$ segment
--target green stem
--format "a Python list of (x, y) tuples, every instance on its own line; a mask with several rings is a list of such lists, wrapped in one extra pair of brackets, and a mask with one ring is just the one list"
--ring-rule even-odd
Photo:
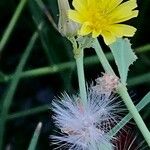
[(150, 146), (150, 133), (145, 124), (143, 120), (135, 106), (132, 101), (127, 91), (127, 88), (122, 84), (121, 83), (118, 87), (118, 93), (122, 98), (129, 111), (132, 115), (136, 123), (143, 135), (149, 146)]
[(145, 45), (135, 48), (135, 52), (138, 53), (144, 53), (150, 51), (150, 44), (146, 44), (148, 45)]
[(4, 48), (7, 42), (8, 41), (13, 30), (19, 17), (20, 16), (23, 9), (27, 1), (28, 0), (20, 0), (20, 2), (17, 8), (16, 9), (15, 13), (13, 15), (12, 20), (11, 18), (10, 22), (7, 27), (4, 33), (0, 42), (0, 51), (1, 53)]
[(145, 84), (143, 83), (147, 84), (146, 83), (148, 84), (150, 81), (150, 72), (137, 76), (133, 77), (128, 79), (128, 86), (135, 86), (139, 84)]
[[(117, 124), (115, 127), (110, 130), (108, 134), (112, 137), (113, 137), (127, 124), (132, 118), (132, 116), (130, 112), (118, 123)], [(144, 97), (136, 106), (137, 110), (140, 111), (144, 108), (146, 108), (144, 107), (150, 103), (150, 98), (149, 100), (150, 94), (150, 92), (145, 96)]]
[(7, 120), (11, 120), (21, 117), (23, 117), (36, 114), (39, 113), (47, 111), (50, 109), (48, 105), (44, 105), (42, 106), (38, 106), (40, 107), (33, 108), (19, 112), (8, 115), (7, 116)]
[(83, 48), (80, 53), (76, 58), (77, 72), (78, 76), (79, 88), (80, 92), (81, 100), (84, 105), (86, 105), (87, 101), (87, 96), (85, 82), (84, 70), (83, 59)]
[(17, 68), (11, 82), (9, 87), (6, 93), (6, 97), (5, 95), (4, 100), (1, 114), (0, 131), (0, 149), (2, 149), (3, 139), (4, 132), (5, 126), (6, 121), (8, 112), (12, 102), (14, 94), (15, 94), (16, 89), (19, 82), (21, 73), (29, 56), (29, 54), (30, 54), (33, 47), (38, 37), (38, 33), (36, 31), (31, 38), (27, 47), (25, 50), (24, 54), (23, 54), (18, 66), (17, 67)]
[(103, 51), (97, 39), (96, 39), (94, 43), (93, 44), (93, 48), (94, 48), (99, 59), (106, 73), (107, 72), (109, 74), (115, 74), (108, 61), (104, 53), (103, 52)]
[[(69, 61), (71, 62), (67, 62), (55, 65), (48, 67), (44, 67), (30, 70), (23, 72), (22, 71), (21, 78), (36, 77), (44, 75), (58, 73), (67, 70), (69, 70), (75, 67), (75, 62), (73, 61)], [(131, 86), (145, 82), (150, 81), (149, 78), (150, 73), (147, 73), (136, 77), (135, 79), (133, 78), (130, 80), (129, 78), (128, 85)], [(97, 57), (98, 56), (89, 56), (91, 57), (86, 57), (84, 63), (87, 65), (93, 65), (98, 63), (99, 61)], [(150, 49), (150, 44), (149, 44), (147, 45), (146, 45), (139, 47), (135, 49), (136, 53), (141, 53), (148, 52)], [(1, 79), (0, 82), (7, 82), (13, 78), (13, 75), (4, 75), (4, 78)], [(114, 59), (111, 53), (109, 52), (105, 55), (107, 59), (107, 60), (111, 61), (115, 60)], [(141, 79), (141, 80), (138, 79), (142, 78)]]
[[(121, 84), (120, 85), (118, 88), (118, 94), (121, 96), (129, 111), (132, 115), (138, 127), (143, 135), (149, 146), (150, 146), (150, 133), (147, 128), (144, 122), (136, 108), (131, 99), (129, 95), (125, 86)], [(103, 66), (105, 71), (107, 72), (105, 73), (112, 73), (110, 74), (115, 73), (112, 70), (112, 69), (102, 49), (101, 48), (99, 43), (97, 39), (94, 44), (94, 47), (97, 54), (99, 58), (99, 59)]]

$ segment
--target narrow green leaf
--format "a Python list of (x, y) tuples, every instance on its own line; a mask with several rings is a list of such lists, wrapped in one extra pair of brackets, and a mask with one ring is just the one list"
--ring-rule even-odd
[(5, 81), (7, 82), (9, 78), (9, 77), (2, 72), (0, 72), (0, 82)]
[(24, 52), (18, 65), (14, 75), (8, 88), (8, 89), (5, 94), (3, 102), (2, 109), (0, 116), (1, 117), (0, 126), (0, 149), (2, 149), (3, 139), (3, 137), (5, 129), (5, 125), (7, 117), (8, 112), (12, 102), (13, 98), (14, 95), (18, 84), (21, 77), (21, 74), (28, 58), (35, 43), (38, 37), (38, 33), (36, 31), (31, 38), (28, 45), (27, 46), (27, 47)]
[(10, 120), (18, 118), (27, 116), (31, 115), (35, 115), (35, 114), (43, 112), (48, 111), (48, 109), (50, 109), (48, 105), (42, 105), (44, 106), (40, 106), (26, 110), (19, 112), (14, 113), (7, 116), (7, 120)]
[(136, 56), (131, 48), (131, 45), (129, 40), (127, 39), (121, 39), (121, 38), (116, 41), (116, 42), (111, 45), (110, 44), (110, 48), (114, 57), (116, 64), (117, 65), (121, 80), (122, 83), (125, 84), (126, 84), (128, 72), (130, 65), (134, 63), (133, 62), (137, 59), (137, 56)]
[[(119, 130), (120, 132), (120, 128), (121, 130), (132, 118), (132, 116), (129, 112), (112, 130), (109, 131), (109, 134), (112, 138)], [(150, 103), (150, 91), (136, 106), (137, 110), (139, 111), (143, 109), (146, 105)]]
[(28, 148), (28, 150), (35, 150), (36, 148), (37, 143), (39, 138), (40, 132), (41, 132), (42, 124), (43, 123), (39, 122), (36, 128), (32, 138), (30, 144)]
[(27, 2), (27, 0), (20, 0), (20, 1), (10, 21), (10, 22), (7, 27), (5, 31), (4, 32), (4, 33), (0, 42), (0, 51), (1, 53), (4, 48), (6, 44), (9, 39), (12, 32), (20, 16), (23, 9), (24, 9), (25, 5)]

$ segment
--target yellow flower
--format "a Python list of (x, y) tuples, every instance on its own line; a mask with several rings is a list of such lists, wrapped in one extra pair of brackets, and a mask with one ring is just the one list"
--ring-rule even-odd
[(129, 0), (123, 3), (123, 0), (73, 0), (73, 5), (75, 9), (76, 10), (69, 10), (69, 18), (74, 21), (80, 24), (82, 26), (81, 27), (78, 33), (83, 36), (91, 33), (93, 38), (97, 38), (100, 34), (104, 39), (105, 43), (108, 45), (116, 41), (116, 38), (119, 38), (125, 36), (129, 37), (133, 36), (136, 30), (137, 29), (133, 27), (128, 25), (122, 24), (120, 23), (126, 21), (134, 17), (137, 17), (138, 13), (138, 10), (134, 10), (137, 6), (136, 0)]

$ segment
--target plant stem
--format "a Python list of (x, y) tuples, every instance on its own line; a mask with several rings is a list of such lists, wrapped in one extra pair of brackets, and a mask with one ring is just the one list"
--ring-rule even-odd
[(17, 68), (10, 84), (10, 86), (9, 86), (5, 96), (4, 99), (2, 110), (0, 116), (1, 119), (0, 124), (0, 150), (2, 149), (3, 139), (4, 139), (3, 137), (5, 129), (5, 125), (7, 117), (8, 112), (12, 102), (14, 94), (15, 94), (16, 89), (19, 82), (21, 73), (31, 52), (32, 49), (38, 37), (38, 33), (36, 31), (31, 38), (28, 45), (23, 54), (18, 66), (17, 67)]
[(51, 108), (47, 105), (42, 105), (44, 106), (39, 106), (35, 108), (33, 108), (19, 112), (18, 112), (11, 114), (7, 115), (7, 121), (15, 119), (20, 117), (24, 117), (27, 116), (32, 115), (43, 112), (47, 111)]
[(84, 106), (85, 104), (86, 106), (87, 100), (87, 96), (85, 82), (84, 70), (83, 59), (83, 48), (80, 52), (80, 53), (76, 58), (77, 72), (78, 76), (79, 88), (80, 92), (81, 100)]
[(94, 48), (99, 59), (106, 73), (107, 72), (109, 74), (115, 74), (108, 61), (104, 53), (103, 52), (103, 51), (97, 39), (96, 39), (94, 43), (93, 44), (93, 48)]
[(127, 91), (127, 89), (123, 84), (119, 84), (118, 89), (118, 93), (122, 98), (127, 107), (129, 111), (132, 115), (133, 117), (134, 115), (134, 119), (136, 123), (143, 135), (149, 146), (150, 146), (150, 133), (145, 124), (143, 120), (135, 106), (132, 101)]
[(138, 53), (136, 52), (140, 53), (144, 53), (150, 51), (150, 44), (148, 44), (135, 48), (135, 52)]
[(11, 18), (10, 22), (7, 27), (4, 33), (0, 42), (0, 51), (1, 53), (4, 48), (7, 42), (8, 41), (13, 30), (20, 15), (27, 1), (28, 0), (20, 0), (20, 2), (17, 8), (16, 9), (15, 13), (13, 15), (12, 20)]
[[(118, 123), (117, 124), (115, 127), (110, 130), (108, 134), (112, 137), (116, 135), (132, 118), (132, 116), (130, 112)], [(149, 100), (150, 95), (150, 91), (148, 94), (144, 96), (144, 97), (136, 106), (137, 110), (140, 111), (146, 106), (150, 103), (150, 98)]]
[(127, 84), (128, 82), (128, 86), (135, 86), (139, 84), (146, 84), (147, 82), (147, 85), (150, 81), (150, 72), (137, 76), (130, 78), (129, 77)]
[[(34, 77), (42, 76), (44, 75), (58, 73), (67, 70), (69, 70), (75, 67), (75, 62), (73, 61), (69, 61), (71, 62), (67, 62), (59, 64), (58, 64), (51, 66), (45, 67), (34, 69), (28, 70), (24, 72), (21, 73), (21, 78)], [(128, 80), (128, 84), (129, 86), (133, 86), (141, 83), (148, 82), (150, 81), (149, 78), (150, 74), (149, 72), (142, 75), (140, 75), (134, 78), (132, 78)], [(93, 65), (98, 63), (99, 61), (97, 57), (98, 56), (90, 56), (85, 58), (84, 63), (87, 65)], [(139, 47), (135, 49), (136, 53), (144, 53), (149, 51), (150, 49), (150, 44), (149, 44), (147, 45), (146, 45)], [(7, 82), (13, 78), (13, 75), (4, 75), (4, 78), (1, 79), (0, 82)], [(114, 59), (111, 53), (109, 52), (105, 55), (107, 59), (107, 60), (111, 61), (115, 60)], [(139, 80), (140, 79), (142, 80)]]
[[(130, 97), (127, 91), (127, 88), (122, 84), (121, 83), (118, 87), (118, 94), (121, 96), (129, 111), (132, 115), (138, 127), (143, 135), (149, 146), (150, 146), (150, 133), (145, 124), (142, 118), (137, 110)], [(115, 73), (112, 70), (112, 69), (104, 53), (99, 44), (98, 40), (96, 40), (94, 44), (94, 47), (97, 54), (101, 63), (103, 66), (105, 71), (110, 74), (111, 73)]]

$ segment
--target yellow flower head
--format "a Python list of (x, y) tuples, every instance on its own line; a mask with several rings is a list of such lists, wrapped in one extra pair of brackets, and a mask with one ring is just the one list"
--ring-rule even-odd
[(126, 21), (134, 17), (137, 17), (138, 13), (138, 10), (134, 10), (137, 6), (136, 0), (129, 0), (123, 3), (123, 0), (73, 0), (73, 5), (75, 9), (76, 10), (69, 10), (69, 18), (74, 21), (80, 24), (81, 26), (80, 30), (79, 31), (79, 35), (83, 35), (81, 36), (87, 35), (91, 33), (93, 38), (97, 38), (101, 34), (104, 39), (105, 43), (108, 45), (116, 41), (116, 37), (117, 38), (125, 36), (129, 37), (133, 36), (136, 30), (137, 29), (133, 27), (128, 25), (122, 24), (120, 23)]

